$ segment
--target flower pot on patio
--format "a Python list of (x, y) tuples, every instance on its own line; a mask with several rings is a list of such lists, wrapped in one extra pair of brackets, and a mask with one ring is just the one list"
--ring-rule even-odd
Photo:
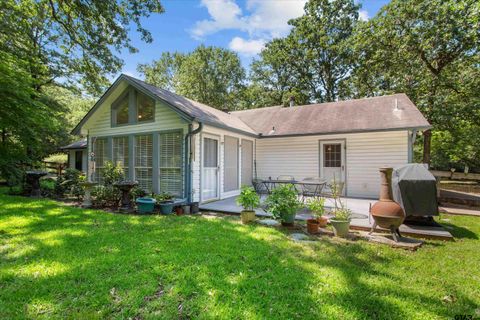
[(160, 208), (160, 210), (161, 214), (166, 215), (168, 215), (172, 213), (174, 207), (174, 203), (172, 202), (164, 202), (159, 204)]
[(283, 214), (281, 218), (281, 224), (284, 226), (293, 226), (294, 224), (296, 213), (292, 213), (294, 214)]
[(315, 234), (319, 232), (319, 221), (316, 219), (308, 219), (307, 222), (307, 232), (311, 234)]
[(175, 209), (176, 216), (177, 215), (179, 216), (184, 214), (183, 208), (182, 206), (177, 206)]
[(240, 215), (241, 215), (241, 220), (243, 224), (247, 224), (255, 220), (255, 211), (243, 210)]
[(334, 235), (340, 237), (345, 237), (347, 236), (349, 231), (350, 221), (348, 220), (342, 220), (330, 219), (330, 221), (332, 225), (334, 231)]
[(142, 214), (148, 213), (152, 213), (154, 209), (154, 206), (156, 202), (156, 200), (152, 198), (148, 198), (144, 197), (145, 198), (139, 198), (136, 200), (138, 211), (138, 212)]
[(327, 226), (328, 222), (328, 218), (324, 216), (320, 216), (319, 218), (318, 216), (319, 227), (323, 228)]
[(184, 205), (182, 206), (183, 210), (184, 215), (185, 214), (189, 214), (191, 213), (191, 209), (190, 205)]

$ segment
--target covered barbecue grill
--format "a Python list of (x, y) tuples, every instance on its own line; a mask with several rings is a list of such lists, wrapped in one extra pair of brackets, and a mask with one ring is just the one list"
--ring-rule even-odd
[(435, 177), (429, 172), (425, 165), (421, 164), (410, 164), (394, 168), (392, 176), (392, 188), (393, 200), (399, 204), (405, 212), (406, 220), (415, 221), (422, 220), (433, 221), (432, 216), (438, 215), (437, 189)]

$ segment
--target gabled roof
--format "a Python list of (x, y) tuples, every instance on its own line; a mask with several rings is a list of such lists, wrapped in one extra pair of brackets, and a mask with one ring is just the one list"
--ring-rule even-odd
[(87, 140), (85, 139), (81, 139), (83, 140), (76, 141), (68, 145), (59, 148), (62, 150), (82, 149), (86, 149), (87, 147)]
[(409, 98), (404, 94), (395, 94), (393, 95), (309, 105), (289, 107), (278, 106), (232, 112), (232, 114), (242, 120), (263, 137), (291, 136), (299, 135), (346, 133), (374, 131), (380, 131), (410, 129), (426, 129), (432, 127)]
[(157, 87), (135, 78), (122, 74), (107, 91), (74, 129), (72, 133), (77, 134), (82, 126), (101, 104), (115, 86), (123, 79), (137, 89), (152, 97), (163, 101), (186, 120), (202, 122), (206, 124), (235, 131), (249, 135), (258, 135), (255, 131), (242, 121), (236, 117), (230, 114), (198, 102), (189, 99), (166, 90)]
[(78, 134), (85, 123), (121, 81), (125, 81), (138, 90), (156, 99), (160, 100), (186, 120), (199, 122), (252, 136), (265, 138), (270, 137), (323, 134), (346, 133), (377, 131), (418, 129), (426, 129), (431, 127), (428, 122), (414, 104), (405, 94), (401, 94), (318, 104), (289, 107), (275, 106), (227, 113), (149, 84), (133, 77), (122, 74), (97, 102), (71, 133)]

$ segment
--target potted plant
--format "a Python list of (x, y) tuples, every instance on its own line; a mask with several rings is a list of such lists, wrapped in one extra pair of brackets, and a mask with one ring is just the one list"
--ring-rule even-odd
[(250, 222), (255, 220), (255, 208), (259, 207), (260, 202), (260, 198), (255, 191), (253, 187), (243, 186), (241, 192), (236, 201), (238, 206), (239, 205), (243, 207), (243, 209), (241, 212), (241, 219), (242, 223), (246, 224)]
[(335, 217), (331, 219), (330, 220), (331, 223), (334, 231), (335, 236), (344, 237), (348, 234), (352, 212), (351, 210), (344, 207), (343, 207), (336, 209), (334, 213)]
[(319, 222), (319, 227), (326, 227), (326, 226), (328, 222), (328, 218), (324, 215), (325, 213), (325, 198), (314, 198), (309, 200), (307, 204), (308, 208), (311, 212), (313, 217)]
[(175, 207), (175, 211), (176, 215), (178, 215), (179, 216), (184, 214), (183, 206), (181, 205)]
[(166, 215), (168, 215), (172, 213), (174, 206), (173, 196), (168, 193), (164, 192), (155, 196), (155, 199), (159, 205), (161, 214)]
[(267, 209), (271, 212), (274, 218), (281, 220), (282, 225), (286, 226), (290, 226), (294, 224), (295, 216), (297, 211), (301, 206), (301, 202), (298, 200), (296, 191), (292, 184), (286, 184), (278, 187), (273, 190), (271, 194), (267, 197), (266, 202)]
[(340, 197), (341, 189), (340, 185), (336, 183), (334, 175), (333, 185), (332, 183), (331, 187), (331, 191), (332, 197), (334, 201), (334, 218), (331, 218), (330, 221), (334, 230), (335, 236), (344, 237), (348, 234), (352, 212), (350, 209), (346, 208), (342, 201)]
[(307, 205), (313, 216), (313, 218), (307, 220), (307, 231), (310, 233), (318, 233), (320, 227), (326, 227), (328, 220), (328, 218), (322, 215), (325, 213), (325, 198), (314, 198), (309, 200)]
[(151, 213), (153, 212), (156, 201), (155, 199), (148, 197), (140, 197), (142, 198), (137, 198), (136, 201), (138, 212), (142, 214), (145, 213)]

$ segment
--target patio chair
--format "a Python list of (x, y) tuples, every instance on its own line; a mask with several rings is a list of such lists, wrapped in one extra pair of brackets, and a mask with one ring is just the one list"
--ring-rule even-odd
[(263, 182), (263, 180), (261, 179), (253, 179), (252, 182), (252, 184), (257, 194), (268, 194), (268, 190)]
[(303, 181), (313, 183), (318, 182), (318, 184), (301, 184), (302, 186), (302, 201), (305, 202), (306, 197), (312, 197), (317, 198), (321, 196), (323, 188), (324, 188), (326, 184), (325, 180), (318, 177), (308, 177), (302, 180)]
[(295, 181), (295, 178), (293, 176), (287, 175), (281, 175), (277, 177), (277, 180), (282, 180)]

